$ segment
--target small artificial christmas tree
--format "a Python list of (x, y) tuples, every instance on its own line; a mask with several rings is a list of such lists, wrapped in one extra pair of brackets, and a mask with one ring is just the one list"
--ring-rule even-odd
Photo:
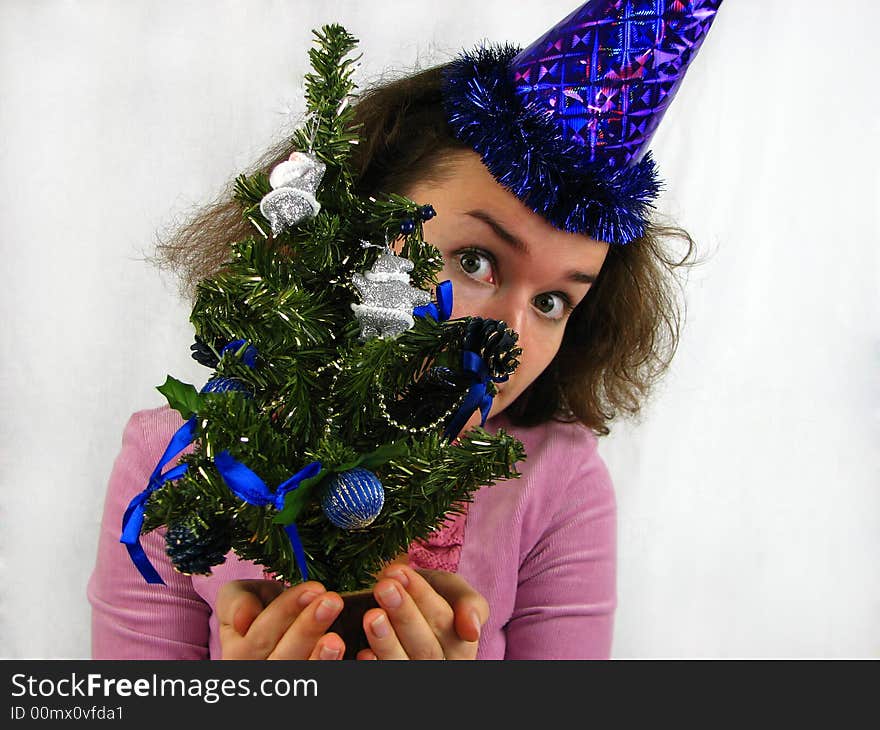
[[(451, 282), (435, 282), (443, 263), (439, 250), (422, 240), (422, 223), (435, 215), (431, 207), (394, 194), (365, 198), (354, 195), (349, 156), (358, 139), (351, 106), (354, 38), (339, 25), (317, 30), (310, 56), (313, 72), (306, 75), (307, 123), (291, 138), (297, 152), (270, 172), (236, 179), (235, 194), (256, 234), (234, 244), (223, 270), (199, 284), (191, 319), (196, 331), (193, 357), (215, 371), (201, 391), (169, 377), (160, 390), (185, 419), (143, 492), (132, 501), (123, 519), (122, 541), (147, 581), (163, 582), (140, 547), (139, 534), (165, 525), (167, 553), (181, 573), (207, 573), (232, 550), (241, 558), (255, 561), (289, 584), (315, 578), (333, 590), (352, 591), (368, 587), (383, 565), (435, 530), (482, 486), (519, 475), (514, 464), (526, 457), (521, 443), (502, 430), (492, 435), (480, 426), (460, 435), (463, 425), (478, 408), (486, 419), (497, 382), (505, 380), (517, 367), (516, 334), (500, 322), (473, 317), (451, 320)], [(166, 472), (161, 471), (191, 443), (195, 449)], [(401, 255), (395, 255), (387, 242), (403, 238)], [(425, 287), (436, 286), (436, 304)]]

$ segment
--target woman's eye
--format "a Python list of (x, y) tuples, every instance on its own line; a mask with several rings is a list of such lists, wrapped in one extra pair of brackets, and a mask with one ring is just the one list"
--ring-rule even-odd
[(557, 294), (551, 293), (545, 293), (536, 297), (534, 300), (536, 308), (544, 314), (550, 319), (562, 319), (571, 307), (569, 302), (563, 297)]
[(491, 273), (493, 263), (490, 258), (475, 250), (462, 251), (458, 256), (459, 265), (465, 273), (474, 278), (478, 278), (482, 279), (487, 273)]
[[(494, 284), (494, 259), (490, 254), (478, 249), (467, 249), (455, 254), (459, 266), (466, 275), (485, 283)], [(533, 300), (536, 307), (546, 319), (553, 321), (562, 321), (573, 307), (567, 296), (560, 293), (543, 293)]]

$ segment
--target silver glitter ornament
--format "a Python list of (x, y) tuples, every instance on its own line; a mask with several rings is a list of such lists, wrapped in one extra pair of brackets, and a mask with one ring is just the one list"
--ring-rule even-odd
[(326, 169), (326, 165), (320, 161), (312, 154), (294, 151), (288, 160), (277, 165), (270, 174), (270, 185), (274, 189), (263, 197), (260, 204), (260, 211), (270, 224), (273, 236), (277, 236), (287, 228), (291, 227), (308, 217), (314, 217), (320, 210), (320, 205), (316, 199), (315, 194)]
[(352, 275), (352, 282), (362, 297), (362, 304), (351, 303), (351, 307), (361, 326), (361, 339), (369, 339), (375, 337), (395, 337), (414, 326), (412, 311), (415, 307), (425, 305), (431, 302), (431, 293), (412, 286), (408, 272), (414, 268), (414, 262), (386, 251), (376, 261), (370, 271)]

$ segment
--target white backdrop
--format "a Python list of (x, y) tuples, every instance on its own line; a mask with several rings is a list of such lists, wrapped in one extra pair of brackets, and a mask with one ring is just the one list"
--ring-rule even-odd
[[(873, 52), (880, 8), (873, 0), (851, 0), (841, 18), (820, 1), (728, 0), (652, 146), (668, 186), (661, 206), (697, 238), (704, 261), (687, 285), (688, 316), (677, 360), (640, 423), (618, 425), (600, 447), (614, 478), (619, 506), (619, 599), (613, 653), (617, 657), (880, 657), (880, 582), (876, 565), (880, 535), (878, 249), (880, 224), (879, 109)], [(176, 297), (176, 285), (143, 261), (156, 236), (189, 207), (212, 196), (287, 130), (288, 110), (299, 110), (311, 28), (339, 21), (361, 39), (363, 84), (386, 70), (433, 64), (482, 39), (525, 43), (576, 7), (578, 0), (407, 2), (299, 2), (279, 0), (211, 2), (2, 0), (0, 13), (0, 203), (2, 207), (3, 313), (0, 541), (0, 657), (88, 657), (90, 616), (84, 589), (93, 561), (104, 490), (128, 414), (164, 402), (154, 388), (169, 374), (201, 384), (208, 372), (189, 359), (189, 306)]]

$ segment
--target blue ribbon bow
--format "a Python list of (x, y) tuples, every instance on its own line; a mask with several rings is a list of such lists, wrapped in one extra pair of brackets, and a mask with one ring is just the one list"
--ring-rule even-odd
[(164, 581), (150, 562), (140, 542), (140, 533), (144, 520), (147, 500), (152, 493), (167, 482), (180, 478), (187, 472), (188, 464), (180, 464), (162, 474), (161, 469), (181, 451), (194, 441), (196, 430), (196, 418), (192, 417), (181, 426), (171, 439), (164, 453), (150, 477), (147, 487), (131, 500), (123, 516), (120, 542), (125, 544), (131, 559), (148, 584), (164, 584)]
[[(242, 356), (242, 360), (246, 366), (253, 369), (256, 364), (256, 359), (258, 352), (256, 348), (252, 345), (247, 345)], [(239, 339), (230, 342), (221, 349), (220, 354), (221, 356), (227, 352), (237, 352), (241, 347), (247, 343), (247, 339)]]
[[(228, 451), (222, 451), (215, 456), (214, 461), (216, 467), (229, 488), (236, 496), (248, 503), (257, 506), (272, 506), (279, 511), (283, 510), (286, 494), (297, 488), (303, 480), (315, 476), (321, 471), (322, 465), (315, 460), (278, 486), (274, 494), (256, 473), (230, 455)], [(290, 541), (303, 581), (308, 580), (308, 575), (305, 554), (295, 526), (292, 522), (284, 528)]]
[(451, 440), (458, 435), (474, 411), (479, 408), (482, 415), (481, 428), (485, 423), (493, 402), (493, 396), (487, 392), (488, 381), (501, 382), (507, 381), (510, 376), (496, 377), (491, 376), (483, 360), (478, 354), (465, 349), (462, 353), (462, 363), (465, 374), (470, 375), (474, 382), (470, 387), (464, 401), (445, 429), (444, 435)]
[(413, 311), (414, 316), (422, 317), (429, 316), (436, 321), (441, 322), (448, 320), (451, 315), (453, 303), (453, 292), (451, 280), (445, 280), (436, 287), (437, 304), (432, 302), (426, 305), (416, 307)]

